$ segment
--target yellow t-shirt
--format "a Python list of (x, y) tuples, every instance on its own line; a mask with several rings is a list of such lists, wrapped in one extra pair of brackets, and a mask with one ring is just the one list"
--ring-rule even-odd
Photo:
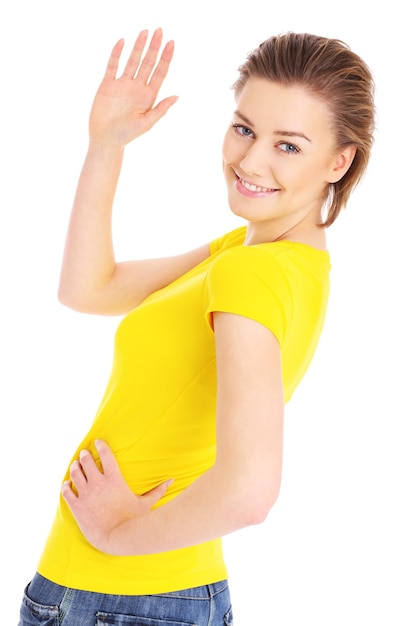
[[(241, 227), (212, 242), (209, 258), (169, 285), (151, 295), (138, 307), (123, 318), (116, 332), (113, 365), (108, 384), (94, 421), (74, 456), (84, 447), (94, 452), (93, 442), (97, 437), (106, 440), (114, 451), (124, 476), (134, 493), (143, 493), (165, 480), (174, 477), (174, 482), (158, 506), (173, 498), (214, 464), (216, 449), (216, 368), (214, 335), (210, 319), (212, 311), (225, 311), (255, 319), (270, 329), (281, 345), (284, 392), (288, 401), (311, 361), (323, 324), (329, 291), (330, 258), (327, 253), (302, 244), (283, 241), (250, 246), (243, 246), (246, 228)], [(40, 574), (63, 586), (110, 594), (149, 594), (173, 591), (212, 583), (228, 577), (223, 558), (221, 539), (178, 550), (151, 555), (121, 557), (104, 554), (93, 548), (82, 536), (67, 506), (61, 497), (55, 519), (38, 568)]]

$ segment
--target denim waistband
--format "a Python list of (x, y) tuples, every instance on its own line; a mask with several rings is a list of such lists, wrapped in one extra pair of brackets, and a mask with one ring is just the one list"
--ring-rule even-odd
[[(68, 594), (68, 588), (55, 583), (44, 577), (37, 572), (28, 586), (29, 596), (36, 598), (38, 602), (56, 606), (60, 606), (64, 599)], [(153, 595), (174, 597), (197, 600), (201, 599), (205, 600), (210, 598), (223, 591), (228, 585), (228, 580), (223, 580), (205, 585), (171, 592), (161, 592)], [(86, 591), (85, 593), (93, 594), (97, 592)], [(99, 595), (112, 595), (110, 594), (98, 594)], [(78, 591), (82, 593), (83, 589)]]

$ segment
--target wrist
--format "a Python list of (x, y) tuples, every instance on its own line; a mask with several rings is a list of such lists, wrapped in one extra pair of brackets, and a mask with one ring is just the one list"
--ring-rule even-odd
[(123, 155), (124, 149), (124, 145), (118, 145), (109, 143), (104, 140), (93, 138), (90, 137), (88, 147), (89, 151), (105, 154), (114, 155)]

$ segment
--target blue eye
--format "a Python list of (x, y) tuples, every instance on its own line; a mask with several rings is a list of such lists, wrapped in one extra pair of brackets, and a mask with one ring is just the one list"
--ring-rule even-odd
[(295, 145), (291, 143), (286, 142), (282, 142), (278, 144), (279, 149), (288, 154), (296, 154), (300, 152), (300, 149)]
[(253, 136), (253, 133), (251, 129), (241, 124), (232, 124), (232, 127), (235, 131), (238, 134), (245, 137), (249, 137)]

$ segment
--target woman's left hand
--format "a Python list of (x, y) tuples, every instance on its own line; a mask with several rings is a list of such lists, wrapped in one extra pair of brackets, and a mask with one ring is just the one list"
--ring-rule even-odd
[(144, 494), (139, 496), (133, 493), (127, 484), (120, 470), (114, 455), (107, 443), (98, 439), (95, 444), (102, 467), (101, 472), (89, 450), (82, 450), (79, 455), (79, 460), (75, 460), (70, 467), (70, 480), (64, 482), (61, 489), (62, 495), (74, 516), (81, 531), (89, 543), (99, 550), (108, 553), (115, 553), (112, 543), (112, 534), (117, 528), (127, 521), (141, 516), (148, 512), (156, 502), (162, 498), (172, 480), (166, 481)]

